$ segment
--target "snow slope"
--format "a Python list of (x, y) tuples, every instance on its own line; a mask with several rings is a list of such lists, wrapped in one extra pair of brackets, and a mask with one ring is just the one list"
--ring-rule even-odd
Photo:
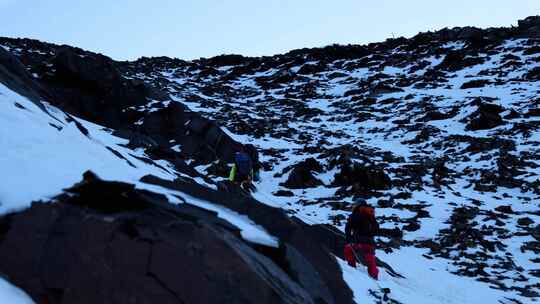
[(339, 260), (345, 279), (354, 291), (355, 299), (358, 303), (379, 303), (383, 296), (382, 288), (390, 288), (389, 299), (403, 303), (507, 303), (513, 302), (502, 300), (510, 295), (502, 291), (494, 291), (488, 286), (470, 278), (464, 278), (448, 273), (446, 260), (438, 259), (429, 261), (429, 268), (424, 268), (426, 258), (422, 257), (426, 250), (411, 248), (403, 248), (399, 255), (390, 255), (379, 252), (378, 256), (392, 265), (399, 265), (399, 271), (407, 275), (405, 279), (396, 278), (390, 275), (385, 271), (381, 271), (379, 282), (372, 280), (364, 269), (350, 267), (346, 262)]
[(0, 302), (3, 303), (29, 304), (34, 303), (28, 295), (21, 290), (15, 287), (5, 280), (0, 278)]
[[(172, 196), (170, 190), (145, 184), (139, 181), (141, 177), (150, 174), (164, 179), (171, 180), (180, 176), (187, 178), (191, 177), (176, 172), (170, 164), (161, 162), (159, 167), (140, 160), (146, 156), (141, 150), (132, 150), (126, 147), (127, 140), (111, 135), (111, 130), (84, 120), (70, 116), (50, 105), (46, 105), (47, 114), (26, 98), (12, 91), (0, 84), (0, 146), (4, 147), (0, 159), (0, 165), (5, 177), (0, 184), (0, 213), (4, 214), (29, 207), (32, 201), (49, 199), (81, 180), (82, 174), (89, 169), (103, 179), (134, 183), (137, 187), (165, 194), (173, 203), (187, 203), (218, 212), (218, 216), (228, 221), (240, 229), (244, 238), (252, 242), (277, 247), (277, 240), (246, 217), (221, 206), (216, 206), (185, 194), (176, 192)], [(179, 201), (178, 196), (184, 199)]]
[[(359, 59), (327, 61), (305, 59), (310, 56), (261, 58), (258, 65), (249, 62), (215, 67), (198, 62), (177, 66), (155, 67), (151, 72), (127, 75), (146, 81), (163, 83), (175, 100), (226, 126), (229, 134), (239, 141), (256, 145), (262, 152), (261, 159), (269, 169), (262, 172), (254, 197), (267, 204), (281, 207), (310, 224), (328, 223), (343, 229), (348, 206), (357, 196), (352, 189), (333, 186), (334, 175), (340, 170), (331, 164), (348, 145), (359, 148), (349, 156), (357, 163), (383, 168), (393, 181), (393, 188), (365, 196), (370, 203), (379, 206), (377, 213), (383, 227), (405, 229), (404, 239), (397, 245), (388, 239), (381, 239), (382, 247), (391, 248), (392, 254), (379, 254), (399, 272), (410, 274), (401, 283), (387, 282), (397, 288), (396, 296), (401, 303), (414, 303), (421, 298), (427, 303), (477, 303), (480, 298), (504, 302), (512, 299), (526, 303), (539, 297), (538, 259), (533, 248), (537, 242), (531, 232), (539, 222), (540, 134), (537, 115), (540, 82), (530, 75), (540, 67), (536, 40), (510, 39), (485, 49), (460, 41), (453, 43), (435, 43), (421, 51), (405, 44), (388, 49), (374, 47), (373, 54)], [(311, 157), (317, 159), (326, 171), (314, 174), (324, 185), (315, 188), (289, 189), (281, 184), (288, 179), (290, 167)], [(501, 109), (499, 125), (477, 130), (469, 128), (483, 104), (493, 104)], [(367, 282), (364, 274), (343, 270), (357, 293), (366, 295), (367, 287), (353, 282)], [(430, 270), (416, 273), (406, 261), (415, 260), (415, 268)], [(406, 289), (418, 290), (425, 284), (426, 292), (406, 293)], [(290, 197), (275, 195), (279, 190), (293, 193)], [(470, 294), (469, 285), (480, 291)], [(457, 60), (447, 59), (465, 54)], [(335, 207), (337, 201), (346, 207)]]
[[(33, 200), (45, 199), (57, 195), (61, 190), (70, 186), (79, 181), (86, 170), (91, 170), (105, 179), (134, 182), (144, 175), (151, 173), (171, 180), (174, 175), (156, 167), (146, 164), (132, 156), (140, 153), (121, 147), (128, 142), (113, 136), (103, 127), (75, 118), (74, 119), (89, 132), (87, 136), (61, 111), (48, 105), (49, 115), (38, 108), (35, 104), (0, 84), (0, 146), (4, 147), (0, 159), (0, 165), (6, 177), (0, 185), (0, 212), (5, 213), (28, 207)], [(116, 151), (126, 159), (121, 159), (109, 149)]]

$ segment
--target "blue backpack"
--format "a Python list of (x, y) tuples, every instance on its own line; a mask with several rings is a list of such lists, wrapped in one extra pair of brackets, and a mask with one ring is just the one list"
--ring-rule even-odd
[(252, 169), (252, 162), (250, 158), (247, 154), (242, 152), (239, 152), (235, 154), (235, 163), (237, 167), (237, 174), (240, 176), (246, 177), (251, 175)]

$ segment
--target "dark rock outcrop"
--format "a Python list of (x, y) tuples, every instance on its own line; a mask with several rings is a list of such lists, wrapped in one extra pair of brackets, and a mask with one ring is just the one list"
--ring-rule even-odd
[(111, 59), (105, 56), (82, 51), (68, 47), (56, 49), (56, 54), (50, 58), (48, 62), (41, 67), (42, 73), (40, 80), (48, 89), (51, 95), (51, 102), (74, 115), (114, 128), (118, 128), (128, 123), (125, 110), (130, 107), (140, 106), (152, 99), (164, 99), (166, 95), (158, 93), (150, 87), (142, 82), (122, 77)]
[[(343, 257), (344, 237), (342, 233), (334, 233), (329, 243), (319, 243), (320, 236), (314, 233), (313, 228), (320, 225), (309, 226), (298, 220), (291, 219), (280, 209), (261, 204), (252, 198), (233, 192), (221, 192), (209, 189), (196, 184), (181, 180), (169, 181), (152, 176), (145, 176), (140, 181), (160, 186), (182, 192), (218, 205), (224, 206), (248, 217), (256, 223), (264, 228), (271, 234), (279, 238), (282, 242), (294, 247), (314, 268), (318, 274), (313, 273), (309, 276), (304, 276), (308, 281), (304, 282), (300, 279), (300, 285), (307, 284), (313, 287), (313, 279), (319, 276), (322, 284), (327, 286), (328, 292), (332, 296), (335, 303), (352, 303), (352, 293), (343, 280), (339, 267), (333, 256)], [(303, 272), (301, 264), (297, 264), (294, 260), (286, 259), (292, 273)], [(322, 293), (319, 297), (327, 298), (325, 290), (321, 289), (316, 292)], [(321, 286), (321, 282), (316, 284)]]
[(388, 189), (391, 185), (391, 181), (387, 174), (382, 169), (373, 167), (366, 167), (355, 163), (342, 166), (340, 172), (336, 173), (332, 185), (337, 186), (353, 186), (356, 188), (366, 190), (379, 190)]
[(316, 187), (322, 185), (323, 183), (313, 175), (313, 172), (322, 172), (323, 168), (319, 162), (313, 158), (310, 158), (295, 165), (288, 178), (285, 182), (280, 185), (292, 189), (300, 189)]
[(436, 67), (439, 69), (454, 72), (464, 68), (472, 66), (483, 63), (485, 61), (481, 58), (477, 57), (467, 57), (466, 53), (462, 51), (449, 51), (442, 62)]
[(521, 33), (521, 36), (530, 37), (540, 38), (540, 16), (531, 16), (529, 17), (518, 21), (518, 28)]
[(234, 153), (241, 145), (224, 133), (216, 123), (207, 119), (203, 118), (198, 114), (189, 110), (187, 107), (179, 103), (171, 103), (167, 107), (148, 114), (145, 118), (140, 130), (158, 142), (166, 145), (172, 140), (177, 144), (182, 145), (182, 153), (186, 157), (193, 157), (202, 163), (208, 163), (215, 160), (220, 159), (227, 161), (232, 161)]
[(540, 80), (540, 67), (535, 67), (525, 74), (524, 77), (527, 80), (532, 81), (536, 81)]
[(483, 87), (491, 83), (491, 81), (487, 80), (473, 80), (463, 83), (460, 89), (464, 89), (477, 88)]
[(274, 196), (289, 197), (293, 197), (294, 195), (295, 194), (291, 191), (287, 190), (279, 190), (273, 193)]
[[(342, 274), (332, 256), (317, 244), (303, 241), (295, 237), (296, 232), (278, 248), (248, 243), (241, 238), (237, 228), (218, 218), (216, 214), (187, 204), (171, 206), (164, 197), (147, 191), (137, 190), (130, 184), (103, 181), (86, 172), (84, 181), (67, 190), (67, 193), (54, 198), (55, 203), (34, 203), (30, 209), (1, 218), (2, 234), (0, 245), (0, 271), (12, 282), (26, 291), (38, 303), (126, 303), (134, 300), (141, 303), (352, 303), (350, 290), (343, 283), (328, 281), (328, 273)], [(313, 264), (315, 256), (326, 257), (327, 263)], [(291, 222), (284, 229), (289, 230), (294, 226), (301, 231), (308, 231)], [(341, 292), (337, 293), (336, 286), (341, 286)], [(265, 214), (275, 221), (270, 212)]]
[(42, 87), (39, 86), (32, 78), (25, 68), (15, 56), (0, 47), (0, 83), (1, 83), (19, 94), (26, 97), (43, 110), (45, 110), (44, 106), (40, 103), (41, 97), (39, 96), (46, 94)]
[(469, 122), (466, 127), (467, 130), (474, 130), (472, 131), (490, 129), (502, 125), (504, 122), (500, 114), (505, 109), (500, 106), (495, 104), (481, 103), (476, 111), (470, 116), (471, 120)]
[[(31, 66), (24, 68), (16, 57), (0, 47), (0, 81), (21, 94), (28, 97), (44, 110), (38, 100), (43, 99), (74, 115), (116, 130), (118, 135), (128, 134), (127, 139), (132, 140), (131, 144), (146, 148), (149, 142), (169, 148), (175, 143), (183, 146), (182, 157), (195, 159), (200, 163), (208, 163), (219, 159), (232, 162), (233, 153), (242, 146), (233, 140), (214, 122), (190, 110), (180, 103), (171, 101), (165, 92), (139, 80), (128, 79), (121, 74), (118, 63), (105, 56), (66, 46), (48, 45), (51, 50), (41, 61), (28, 55), (20, 56), (26, 61), (30, 62)], [(150, 111), (144, 107), (151, 102), (159, 103), (161, 108)], [(27, 69), (35, 70), (39, 77), (34, 78), (28, 74)]]

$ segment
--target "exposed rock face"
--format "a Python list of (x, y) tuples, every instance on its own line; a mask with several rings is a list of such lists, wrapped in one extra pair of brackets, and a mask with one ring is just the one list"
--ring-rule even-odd
[(531, 70), (524, 76), (526, 80), (536, 81), (540, 80), (540, 67), (536, 67)]
[(233, 140), (221, 130), (217, 124), (209, 120), (203, 118), (198, 114), (191, 111), (185, 106), (179, 103), (172, 103), (167, 107), (148, 114), (139, 129), (142, 134), (146, 134), (159, 143), (163, 145), (168, 146), (171, 140), (182, 147), (181, 155), (186, 158), (193, 157), (202, 163), (208, 163), (217, 159), (231, 161), (235, 152), (241, 145)]
[(467, 82), (462, 85), (461, 88), (462, 89), (478, 88), (483, 87), (490, 83), (490, 81), (486, 80), (474, 80)]
[(457, 39), (469, 40), (470, 41), (478, 40), (482, 39), (483, 35), (483, 31), (481, 29), (473, 27), (465, 27), (464, 29), (463, 27), (457, 36)]
[(41, 80), (48, 88), (51, 94), (51, 99), (64, 109), (74, 115), (114, 128), (118, 128), (127, 123), (124, 111), (129, 107), (136, 107), (144, 104), (155, 97), (151, 88), (139, 81), (126, 79), (120, 75), (111, 59), (99, 54), (92, 54), (67, 47), (58, 49), (55, 54), (42, 67)]
[(540, 16), (532, 16), (522, 20), (519, 20), (518, 25), (519, 30), (523, 33), (523, 36), (540, 38)]
[(466, 53), (461, 51), (452, 51), (447, 54), (441, 64), (437, 66), (437, 68), (448, 71), (453, 72), (468, 67), (483, 63), (483, 59), (476, 57), (467, 57)]
[[(234, 153), (241, 145), (224, 133), (216, 123), (199, 115), (180, 103), (172, 101), (167, 93), (139, 80), (128, 79), (119, 72), (116, 62), (105, 56), (70, 47), (49, 45), (50, 49), (39, 54), (31, 53), (19, 58), (31, 64), (30, 70), (37, 76), (32, 78), (18, 59), (4, 50), (0, 49), (0, 80), (17, 91), (35, 101), (39, 106), (39, 99), (46, 100), (72, 114), (116, 130), (118, 136), (125, 136), (132, 144), (145, 147), (151, 145), (166, 152), (170, 147), (181, 144), (184, 148), (179, 157), (196, 159), (200, 163), (207, 163), (219, 159), (231, 162)], [(141, 112), (136, 110), (144, 109), (149, 102), (165, 102), (165, 106), (156, 111)], [(36, 44), (33, 40), (25, 42)]]
[(0, 83), (1, 83), (14, 91), (28, 98), (44, 111), (44, 107), (40, 102), (40, 95), (45, 93), (42, 88), (37, 85), (31, 78), (31, 76), (15, 56), (0, 47)]
[(478, 107), (477, 111), (471, 115), (471, 121), (467, 124), (466, 128), (469, 130), (481, 130), (490, 129), (498, 126), (503, 124), (503, 119), (499, 114), (505, 110), (501, 106), (494, 104), (481, 103)]
[(351, 165), (345, 165), (341, 167), (341, 171), (337, 173), (334, 177), (333, 185), (340, 186), (354, 186), (355, 188), (367, 190), (380, 190), (389, 188), (391, 185), (391, 180), (382, 169), (377, 168), (365, 167), (358, 164), (353, 164)]
[(320, 243), (320, 237), (314, 228), (321, 225), (309, 226), (298, 220), (291, 220), (282, 210), (259, 203), (252, 198), (233, 192), (221, 192), (209, 189), (199, 185), (179, 180), (172, 182), (152, 176), (145, 176), (140, 181), (179, 191), (215, 204), (224, 206), (247, 216), (252, 220), (263, 227), (270, 233), (279, 238), (283, 242), (288, 243), (301, 253), (317, 273), (307, 271), (302, 267), (306, 263), (288, 259), (287, 263), (293, 273), (304, 273), (299, 277), (301, 284), (310, 284), (305, 286), (313, 286), (313, 279), (319, 277), (324, 284), (317, 283), (318, 288), (308, 288), (313, 292), (319, 293), (323, 300), (327, 298), (325, 289), (321, 289), (321, 285), (326, 285), (336, 304), (337, 303), (352, 303), (352, 296), (351, 292), (344, 282), (338, 265), (330, 253), (339, 257), (343, 257), (344, 238), (342, 233), (337, 232), (332, 234), (325, 242)]
[[(335, 287), (337, 282), (326, 282), (325, 273), (341, 273), (334, 261), (332, 270), (321, 268), (332, 264), (322, 263), (315, 266), (310, 261), (320, 250), (313, 244), (309, 247), (295, 247), (301, 239), (292, 238), (279, 249), (249, 243), (241, 239), (238, 229), (220, 219), (213, 213), (188, 205), (172, 206), (160, 195), (136, 189), (130, 184), (102, 181), (87, 172), (84, 181), (67, 190), (68, 194), (55, 198), (55, 203), (36, 203), (28, 210), (2, 218), (2, 238), (0, 244), (0, 270), (15, 284), (23, 288), (37, 303), (126, 303), (136, 299), (137, 303), (266, 303), (351, 303), (350, 292), (344, 289), (338, 294), (331, 294), (326, 284)], [(280, 229), (290, 229), (292, 222), (287, 226)], [(319, 278), (317, 271), (324, 276)], [(259, 207), (252, 205), (254, 211)], [(273, 214), (266, 213), (271, 219)], [(325, 253), (330, 262), (330, 255)]]
[(322, 181), (321, 181), (314, 176), (311, 171), (303, 167), (295, 167), (290, 174), (287, 180), (283, 185), (284, 186), (291, 189), (298, 189), (311, 188), (316, 187), (322, 185)]
[(315, 172), (322, 173), (323, 169), (320, 163), (313, 158), (310, 158), (302, 162), (301, 162), (294, 166), (286, 182), (283, 183), (283, 187), (284, 186), (291, 189), (299, 189), (316, 187), (324, 184), (312, 174)]

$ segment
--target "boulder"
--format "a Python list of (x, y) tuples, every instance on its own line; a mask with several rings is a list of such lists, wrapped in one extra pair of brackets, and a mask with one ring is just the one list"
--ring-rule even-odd
[(394, 93), (399, 92), (403, 92), (404, 90), (398, 87), (396, 87), (392, 85), (384, 83), (379, 83), (375, 85), (370, 87), (370, 96), (377, 96), (381, 95)]
[(317, 48), (307, 49), (307, 48), (295, 50), (288, 52), (284, 57), (294, 56), (303, 58), (308, 61), (315, 60), (327, 62), (331, 62), (342, 59), (358, 59), (366, 56), (370, 54), (369, 50), (365, 46), (355, 45), (339, 45), (335, 44), (333, 45), (329, 45), (321, 48)]
[(485, 60), (479, 57), (467, 56), (467, 53), (461, 50), (453, 50), (449, 51), (443, 60), (440, 64), (436, 66), (436, 69), (439, 69), (448, 71), (453, 72), (472, 66), (483, 63)]
[(531, 38), (540, 38), (540, 16), (531, 16), (519, 21), (518, 22), (518, 29), (522, 34), (520, 35), (526, 37)]
[(463, 83), (460, 89), (464, 89), (477, 88), (483, 87), (491, 83), (491, 81), (487, 80), (473, 80)]
[(540, 108), (531, 108), (533, 109), (529, 109), (527, 113), (526, 112), (524, 116), (527, 118), (534, 117), (540, 117)]
[(294, 195), (295, 194), (291, 191), (287, 190), (279, 190), (273, 193), (274, 196), (289, 197), (293, 197)]
[(517, 110), (511, 109), (509, 113), (502, 118), (507, 119), (513, 119), (520, 118), (521, 116), (521, 114), (516, 111)]
[(515, 213), (510, 205), (502, 205), (497, 207), (496, 206), (495, 210), (500, 212), (503, 213), (509, 214), (513, 214)]
[(466, 125), (466, 129), (474, 131), (481, 130), (492, 129), (505, 123), (499, 113), (504, 112), (504, 108), (499, 105), (495, 104), (485, 103), (480, 103), (477, 110), (469, 116), (470, 122)]
[(182, 148), (182, 154), (195, 159), (202, 163), (209, 163), (219, 159), (229, 162), (233, 160), (234, 152), (242, 145), (235, 141), (228, 135), (214, 122), (201, 116), (197, 113), (190, 111), (187, 107), (180, 103), (171, 103), (166, 107), (147, 114), (141, 126), (141, 131), (149, 136), (162, 145), (170, 145), (171, 139), (175, 144), (180, 144)]
[[(540, 45), (534, 45), (530, 47), (523, 51), (523, 55), (532, 55), (539, 54), (540, 52)], [(518, 59), (519, 61), (519, 58)]]
[(263, 76), (256, 78), (257, 83), (261, 86), (265, 88), (275, 88), (279, 87), (279, 85), (287, 83), (293, 81), (295, 77), (295, 74), (291, 71), (287, 69), (282, 69), (269, 76)]
[(241, 55), (232, 54), (228, 55), (221, 55), (217, 56), (207, 59), (204, 60), (204, 63), (209, 65), (218, 67), (225, 66), (237, 66), (243, 64), (244, 64), (249, 61), (249, 58), (243, 56)]
[(535, 26), (528, 28), (525, 32), (525, 36), (529, 38), (540, 38), (540, 25), (536, 26)]
[(538, 225), (534, 228), (531, 231), (531, 236), (535, 238), (538, 241), (540, 241), (540, 224)]
[(300, 189), (317, 187), (323, 184), (320, 180), (315, 177), (311, 171), (305, 168), (301, 167), (295, 167), (290, 174), (286, 182), (279, 184), (282, 186), (292, 189)]
[(324, 169), (323, 168), (323, 167), (315, 158), (311, 157), (298, 164), (298, 166), (301, 166), (311, 171), (319, 173), (322, 173)]
[[(10, 281), (28, 293), (36, 303), (128, 303), (133, 301), (144, 303), (336, 303), (325, 282), (317, 273), (320, 269), (315, 268), (298, 248), (284, 243), (280, 249), (243, 241), (238, 229), (217, 217), (215, 213), (186, 204), (170, 205), (164, 196), (138, 189), (131, 184), (102, 181), (91, 173), (86, 173), (83, 181), (54, 199), (55, 203), (36, 202), (27, 210), (1, 218), (2, 233), (0, 241), (0, 270)], [(345, 303), (353, 303), (350, 292)], [(341, 273), (337, 266), (332, 270)]]
[(312, 174), (315, 172), (321, 173), (323, 169), (321, 165), (318, 161), (313, 158), (308, 158), (308, 159), (295, 165), (290, 173), (288, 178), (285, 182), (279, 185), (292, 189), (300, 189), (317, 187), (324, 184)]
[(303, 75), (311, 75), (325, 71), (327, 69), (326, 65), (319, 63), (317, 64), (305, 64), (299, 69), (297, 73)]
[(532, 81), (536, 81), (540, 80), (540, 67), (534, 67), (525, 74), (524, 77), (527, 80)]
[(363, 89), (352, 89), (347, 91), (345, 91), (343, 96), (346, 97), (358, 95), (361, 95), (367, 91)]
[(519, 226), (529, 226), (533, 224), (534, 224), (534, 222), (531, 218), (527, 217), (521, 217), (523, 218), (519, 218), (517, 222)]
[(365, 190), (380, 190), (389, 189), (391, 186), (391, 180), (383, 169), (374, 167), (366, 167), (356, 163), (341, 166), (341, 170), (334, 175), (334, 180), (332, 183), (333, 186), (354, 186), (357, 188)]
[(448, 113), (443, 113), (438, 110), (432, 110), (430, 111), (429, 111), (421, 118), (418, 120), (425, 122), (430, 121), (443, 120), (448, 119), (453, 117), (457, 114), (456, 111), (451, 111)]
[(518, 26), (520, 29), (524, 29), (529, 28), (535, 26), (540, 26), (540, 16), (531, 16), (521, 20), (518, 20)]
[[(147, 183), (182, 192), (194, 197), (219, 205), (224, 206), (247, 217), (265, 229), (271, 234), (280, 239), (282, 243), (286, 243), (295, 248), (312, 265), (316, 272), (299, 277), (302, 286), (322, 286), (321, 283), (313, 283), (313, 281), (321, 280), (327, 288), (314, 291), (320, 293), (320, 297), (326, 299), (320, 303), (352, 303), (352, 293), (345, 283), (335, 257), (343, 257), (342, 245), (345, 239), (341, 232), (332, 233), (332, 238), (322, 240), (317, 228), (321, 225), (307, 225), (301, 221), (292, 219), (281, 209), (271, 207), (260, 203), (252, 198), (240, 193), (216, 191), (197, 184), (184, 181), (180, 179), (173, 181), (164, 180), (154, 176), (148, 176), (142, 177), (141, 182)], [(289, 265), (290, 273), (306, 272), (308, 269), (302, 266), (306, 262), (298, 263), (294, 260), (286, 259), (282, 262)], [(302, 278), (308, 280), (302, 283)]]

